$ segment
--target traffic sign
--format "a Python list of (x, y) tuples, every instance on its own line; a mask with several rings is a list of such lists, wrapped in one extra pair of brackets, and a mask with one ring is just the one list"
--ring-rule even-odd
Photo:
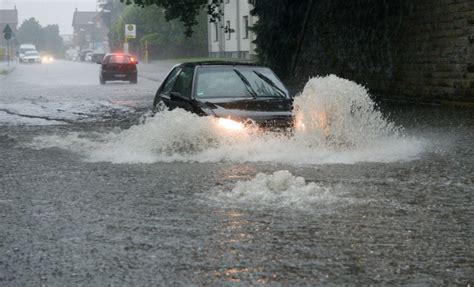
[(11, 39), (12, 34), (13, 32), (9, 25), (7, 24), (3, 30), (4, 36), (5, 39), (7, 40)]
[(125, 38), (128, 39), (135, 39), (136, 37), (136, 25), (134, 24), (126, 24), (125, 27)]

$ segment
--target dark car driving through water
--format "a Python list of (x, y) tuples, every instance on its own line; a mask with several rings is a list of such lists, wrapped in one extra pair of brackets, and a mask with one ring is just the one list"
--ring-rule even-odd
[(212, 116), (242, 123), (250, 121), (265, 129), (277, 130), (289, 128), (293, 125), (293, 100), (284, 85), (269, 68), (253, 64), (229, 62), (209, 61), (211, 62), (196, 62), (179, 64), (172, 68), (168, 75), (161, 85), (156, 93), (153, 106), (155, 112), (165, 109), (172, 109), (179, 108), (203, 116)]
[(97, 61), (98, 64), (101, 64), (101, 68), (99, 78), (101, 84), (106, 84), (107, 81), (128, 81), (131, 83), (137, 83), (137, 68), (136, 64), (139, 64), (136, 60), (132, 55), (124, 54), (116, 53), (118, 54), (106, 54), (102, 60)]

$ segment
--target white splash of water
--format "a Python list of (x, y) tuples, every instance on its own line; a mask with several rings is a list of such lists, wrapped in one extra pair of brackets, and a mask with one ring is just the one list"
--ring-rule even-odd
[(277, 208), (294, 209), (311, 209), (322, 204), (335, 203), (340, 203), (346, 201), (350, 201), (350, 199), (337, 197), (335, 189), (325, 186), (319, 185), (313, 182), (306, 183), (305, 178), (295, 176), (286, 170), (281, 170), (269, 175), (261, 173), (257, 174), (256, 177), (248, 181), (238, 181), (231, 190), (223, 188), (216, 188), (205, 195), (206, 198), (222, 206), (230, 205), (229, 207), (243, 206), (241, 207), (257, 205), (260, 208), (268, 208), (273, 209)]
[(305, 142), (317, 146), (364, 148), (376, 146), (379, 142), (388, 139), (400, 139), (401, 135), (400, 129), (396, 127), (385, 119), (381, 112), (377, 110), (375, 104), (371, 99), (366, 88), (351, 81), (331, 75), (326, 77), (317, 77), (308, 81), (301, 95), (295, 99), (296, 119), (302, 126), (298, 135)]
[(31, 145), (35, 148), (59, 147), (77, 152), (89, 161), (106, 161), (116, 163), (142, 163), (184, 161), (211, 162), (225, 161), (240, 162), (270, 162), (298, 164), (351, 163), (364, 161), (371, 162), (387, 162), (414, 159), (424, 148), (424, 143), (416, 139), (404, 137), (400, 129), (389, 123), (375, 107), (365, 88), (353, 82), (333, 76), (314, 78), (307, 83), (302, 94), (295, 99), (295, 108), (298, 130), (291, 136), (272, 133), (260, 133), (251, 127), (241, 131), (228, 130), (220, 125), (218, 119), (211, 117), (202, 117), (180, 110), (166, 111), (146, 119), (143, 124), (133, 126), (129, 129), (103, 135), (72, 133), (66, 136), (46, 136), (36, 137)]

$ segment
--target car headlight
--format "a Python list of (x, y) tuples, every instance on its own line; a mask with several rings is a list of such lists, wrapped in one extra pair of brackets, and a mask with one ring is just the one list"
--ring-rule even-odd
[(223, 128), (227, 130), (237, 131), (241, 131), (245, 128), (244, 124), (230, 119), (224, 118), (218, 118), (218, 126)]

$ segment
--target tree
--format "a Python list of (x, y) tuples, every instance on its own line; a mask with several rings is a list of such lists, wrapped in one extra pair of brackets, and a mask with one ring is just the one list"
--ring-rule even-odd
[(63, 50), (63, 40), (59, 35), (59, 26), (57, 25), (49, 25), (41, 29), (41, 38), (40, 43), (38, 49), (52, 53), (58, 56), (60, 55), (62, 50)]
[(211, 0), (209, 3), (208, 0), (120, 0), (121, 2), (125, 2), (127, 5), (134, 4), (141, 7), (151, 6), (155, 5), (165, 9), (165, 19), (168, 21), (176, 19), (180, 20), (185, 26), (184, 32), (187, 37), (190, 37), (193, 33), (193, 28), (198, 22), (197, 18), (199, 17), (201, 11), (205, 8), (207, 8), (207, 12), (211, 17), (211, 22), (215, 19), (219, 19), (222, 15), (220, 8), (220, 4), (223, 0)]
[(137, 25), (136, 39), (129, 41), (130, 50), (136, 53), (147, 45), (151, 58), (164, 58), (180, 56), (200, 56), (207, 55), (207, 18), (205, 13), (201, 12), (197, 19), (197, 23), (194, 28), (195, 32), (191, 37), (186, 37), (184, 33), (185, 29), (184, 24), (177, 20), (166, 21), (166, 10), (155, 5), (145, 7), (129, 6), (125, 9), (120, 17), (113, 24), (109, 33), (109, 39), (112, 50), (120, 50), (124, 39), (124, 28), (125, 24), (133, 24)]
[(41, 42), (41, 37), (42, 33), (41, 32), (42, 28), (38, 21), (34, 18), (30, 18), (30, 19), (24, 21), (19, 28), (16, 37), (21, 45), (26, 43), (30, 44), (34, 44), (37, 46), (39, 46)]
[(116, 22), (124, 10), (126, 5), (122, 2), (119, 0), (97, 0), (97, 6), (99, 7), (102, 12), (102, 17), (103, 21), (107, 27), (108, 28), (110, 29), (112, 27), (112, 23)]
[(59, 25), (48, 25), (43, 28), (35, 18), (31, 18), (24, 21), (18, 30), (16, 38), (20, 44), (34, 44), (39, 51), (46, 51), (55, 54), (56, 56), (60, 56), (63, 48), (63, 39), (59, 35)]

